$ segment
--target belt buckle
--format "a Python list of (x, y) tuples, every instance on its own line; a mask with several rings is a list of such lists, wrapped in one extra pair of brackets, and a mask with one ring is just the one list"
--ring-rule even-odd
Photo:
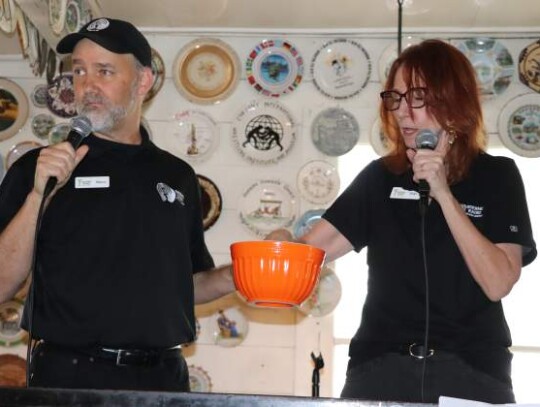
[(421, 355), (423, 354), (416, 354), (413, 350), (417, 347), (421, 347), (422, 351), (426, 348), (424, 346), (416, 343), (414, 343), (409, 346), (409, 355), (417, 359), (422, 359), (431, 357), (434, 353), (434, 349), (427, 349), (427, 354)]
[(125, 366), (128, 364), (122, 362), (122, 356), (124, 355), (128, 356), (130, 352), (127, 350), (122, 349), (118, 349), (117, 351), (116, 349), (116, 365), (119, 366)]

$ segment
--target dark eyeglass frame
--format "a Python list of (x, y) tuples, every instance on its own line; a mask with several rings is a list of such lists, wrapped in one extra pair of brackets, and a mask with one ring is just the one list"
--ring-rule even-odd
[[(406, 92), (402, 93), (395, 90), (387, 90), (380, 93), (380, 97), (381, 97), (384, 108), (388, 111), (394, 111), (400, 108), (402, 100), (404, 97), (409, 107), (415, 109), (424, 107), (426, 104), (425, 96), (427, 93), (427, 87), (411, 87)], [(412, 97), (417, 90), (423, 92), (424, 97), (420, 104), (415, 104), (416, 99)], [(390, 100), (394, 103), (395, 107), (389, 109), (387, 100)], [(393, 97), (394, 94), (398, 97)]]

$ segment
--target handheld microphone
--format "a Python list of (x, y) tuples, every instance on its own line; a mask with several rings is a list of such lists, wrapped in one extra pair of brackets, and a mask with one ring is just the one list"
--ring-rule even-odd
[[(434, 150), (438, 143), (438, 134), (432, 130), (428, 129), (423, 129), (418, 132), (415, 140), (417, 149), (427, 149)], [(422, 200), (426, 200), (429, 195), (430, 189), (429, 183), (424, 179), (419, 179), (419, 192)]]
[[(92, 131), (92, 124), (90, 120), (85, 116), (80, 115), (73, 118), (70, 122), (71, 129), (66, 139), (72, 146), (75, 150), (78, 148), (84, 138), (88, 136)], [(50, 177), (48, 180), (44, 190), (44, 197), (47, 197), (52, 191), (56, 185), (58, 181), (56, 177)]]

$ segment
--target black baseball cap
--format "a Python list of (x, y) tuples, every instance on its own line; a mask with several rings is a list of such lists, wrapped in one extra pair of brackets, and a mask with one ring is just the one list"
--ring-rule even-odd
[(135, 26), (128, 22), (121, 20), (109, 18), (98, 18), (91, 21), (84, 26), (76, 33), (69, 34), (59, 41), (56, 48), (57, 52), (64, 54), (67, 53), (72, 53), (74, 48), (79, 41), (84, 38), (88, 38), (99, 45), (114, 53), (123, 54), (131, 53), (143, 65), (147, 67), (151, 67), (152, 58), (150, 45), (144, 36)]

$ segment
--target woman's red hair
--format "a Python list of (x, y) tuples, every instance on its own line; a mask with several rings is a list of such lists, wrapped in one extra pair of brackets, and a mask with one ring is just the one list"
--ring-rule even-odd
[[(448, 169), (448, 180), (451, 185), (461, 180), (467, 175), (472, 161), (485, 148), (485, 135), (482, 111), (475, 71), (468, 59), (456, 47), (439, 40), (426, 40), (404, 50), (391, 66), (384, 90), (393, 90), (396, 75), (399, 69), (403, 70), (403, 76), (408, 88), (422, 86), (427, 88), (426, 105), (427, 110), (448, 133), (455, 133), (455, 140), (446, 157)], [(401, 173), (408, 169), (410, 165), (406, 155), (406, 149), (397, 124), (391, 112), (385, 110), (381, 103), (380, 114), (383, 130), (390, 143), (390, 152), (384, 159), (385, 164), (393, 173)], [(413, 108), (410, 114), (414, 114)]]

